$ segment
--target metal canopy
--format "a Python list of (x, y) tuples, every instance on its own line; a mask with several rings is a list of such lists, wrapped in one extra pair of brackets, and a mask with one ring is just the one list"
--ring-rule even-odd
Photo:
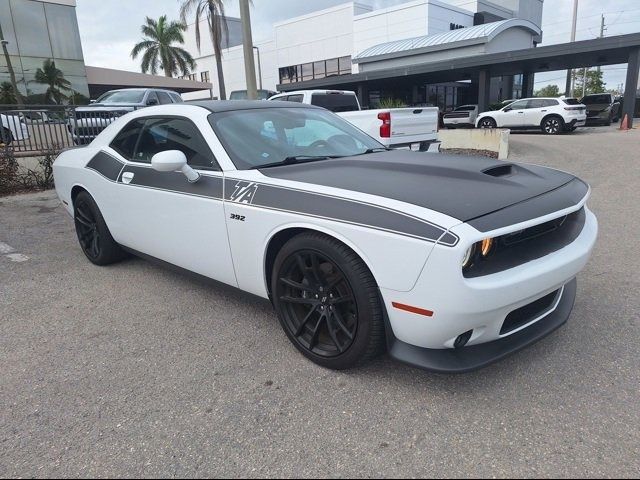
[(528, 30), (535, 35), (540, 35), (541, 31), (536, 25), (529, 21), (520, 19), (508, 19), (506, 20), (459, 29), (443, 33), (384, 43), (369, 48), (354, 57), (354, 63), (364, 63), (373, 62), (383, 58), (395, 58), (442, 50), (457, 48), (464, 46), (488, 43), (501, 33), (512, 28), (522, 28)]

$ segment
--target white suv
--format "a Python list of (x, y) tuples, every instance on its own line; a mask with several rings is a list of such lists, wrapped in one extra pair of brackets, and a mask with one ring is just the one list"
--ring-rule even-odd
[(476, 123), (476, 128), (495, 128), (528, 129), (541, 128), (544, 133), (552, 135), (564, 132), (574, 131), (577, 127), (586, 125), (586, 106), (573, 98), (530, 98), (518, 100), (497, 111), (484, 112), (478, 115)]

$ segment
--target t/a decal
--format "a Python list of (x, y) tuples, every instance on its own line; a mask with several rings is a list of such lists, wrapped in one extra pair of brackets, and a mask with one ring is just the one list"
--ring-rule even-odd
[(231, 201), (239, 203), (248, 204), (252, 204), (253, 202), (259, 186), (258, 184), (251, 182), (238, 182), (235, 187), (234, 191), (230, 198)]

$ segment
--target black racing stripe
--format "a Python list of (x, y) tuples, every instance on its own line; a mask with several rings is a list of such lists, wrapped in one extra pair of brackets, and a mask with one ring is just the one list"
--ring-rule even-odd
[(458, 237), (450, 233), (446, 233), (445, 229), (404, 213), (378, 206), (357, 201), (271, 185), (234, 179), (226, 179), (225, 200), (238, 203), (308, 215), (379, 229), (434, 242), (442, 238), (442, 243), (452, 246), (458, 243)]
[(222, 177), (204, 175), (195, 183), (189, 183), (185, 175), (180, 172), (159, 172), (149, 167), (127, 165), (122, 171), (119, 180), (121, 182), (123, 173), (133, 173), (134, 177), (128, 185), (137, 186), (193, 195), (222, 200), (223, 196), (223, 181)]
[(96, 171), (111, 181), (117, 181), (119, 174), (123, 167), (124, 163), (110, 155), (102, 151), (100, 151), (90, 160), (86, 166), (86, 168)]
[(564, 210), (577, 205), (584, 199), (589, 190), (588, 184), (576, 178), (565, 185), (549, 192), (525, 201), (491, 213), (469, 221), (468, 223), (481, 232), (485, 232), (524, 222), (533, 219), (542, 217), (558, 211)]

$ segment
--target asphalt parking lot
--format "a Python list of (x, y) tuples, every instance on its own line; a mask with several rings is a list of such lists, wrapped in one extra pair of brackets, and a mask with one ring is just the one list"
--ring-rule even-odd
[(612, 128), (584, 128), (574, 134), (550, 137), (532, 133), (514, 134), (511, 140), (511, 160), (549, 165), (578, 174), (594, 187), (590, 205), (600, 219), (601, 235), (591, 263), (580, 276), (577, 303), (569, 323), (551, 337), (504, 361), (478, 372), (461, 376), (437, 375), (409, 368), (383, 357), (365, 368), (343, 373), (329, 372), (305, 360), (288, 341), (268, 303), (226, 287), (201, 282), (135, 258), (110, 268), (92, 267), (79, 250), (71, 222), (51, 191), (0, 199), (0, 477), (121, 477), (194, 476), (378, 477), (459, 476), (508, 477), (638, 477), (640, 473), (640, 242), (640, 130), (622, 133)]

